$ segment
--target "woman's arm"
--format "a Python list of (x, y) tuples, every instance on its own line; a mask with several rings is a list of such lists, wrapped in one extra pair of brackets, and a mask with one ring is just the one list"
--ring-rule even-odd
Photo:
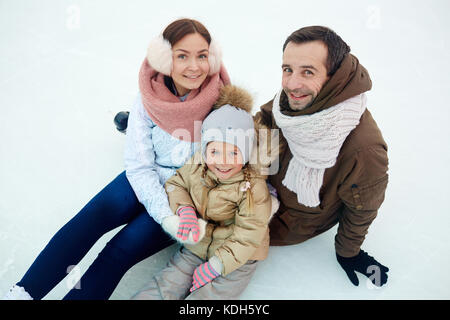
[(181, 243), (194, 244), (201, 240), (204, 236), (207, 222), (197, 217), (195, 205), (189, 193), (189, 178), (194, 174), (193, 170), (200, 166), (190, 163), (184, 164), (184, 166), (177, 170), (176, 174), (167, 180), (165, 186), (171, 208), (177, 214), (170, 217), (164, 218), (162, 224), (164, 230), (175, 239)]
[(140, 203), (144, 205), (147, 211), (154, 220), (160, 224), (163, 218), (173, 214), (170, 208), (166, 193), (158, 175), (156, 171), (155, 155), (152, 138), (153, 128), (156, 126), (146, 112), (142, 104), (141, 96), (139, 94), (129, 115), (124, 156), (125, 163), (126, 175)]
[(195, 208), (195, 205), (190, 195), (189, 190), (189, 179), (187, 179), (192, 173), (193, 175), (192, 168), (198, 166), (193, 164), (187, 163), (183, 167), (179, 168), (173, 176), (167, 180), (165, 184), (166, 192), (168, 196), (169, 204), (173, 212), (177, 212), (179, 208), (187, 206)]

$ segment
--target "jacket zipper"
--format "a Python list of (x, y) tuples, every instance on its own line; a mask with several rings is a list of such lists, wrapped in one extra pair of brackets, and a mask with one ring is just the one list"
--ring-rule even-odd
[[(214, 239), (213, 238), (213, 233), (215, 229), (217, 226), (215, 223), (211, 233), (211, 240), (209, 244), (208, 245), (206, 252), (206, 259), (208, 256), (210, 247)], [(214, 186), (213, 188), (208, 189), (207, 196), (208, 201), (206, 203), (208, 204), (209, 200), (209, 194), (211, 190), (217, 187), (218, 186)], [(204, 215), (205, 213), (205, 219), (206, 217), (207, 221), (209, 220), (207, 215), (208, 205), (207, 205), (206, 204)]]

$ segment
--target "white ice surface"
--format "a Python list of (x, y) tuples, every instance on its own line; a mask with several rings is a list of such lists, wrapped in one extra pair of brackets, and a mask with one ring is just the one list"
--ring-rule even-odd
[[(353, 287), (336, 261), (334, 253), (335, 228), (302, 244), (286, 247), (271, 247), (268, 259), (262, 262), (241, 299), (450, 299), (450, 209), (446, 202), (449, 198), (450, 126), (449, 1), (233, 1), (120, 1), (0, 0), (0, 296), (21, 277), (55, 232), (123, 169), (124, 136), (116, 131), (112, 121), (116, 112), (128, 109), (138, 89), (137, 75), (150, 38), (160, 33), (169, 22), (179, 17), (193, 17), (203, 22), (223, 47), (225, 64), (234, 83), (245, 87), (255, 95), (255, 108), (272, 98), (281, 84), (281, 48), (286, 36), (302, 26), (321, 24), (331, 27), (351, 46), (352, 51), (369, 71), (373, 82), (373, 89), (368, 95), (369, 106), (389, 146), (390, 180), (385, 201), (362, 247), (390, 269), (388, 285), (376, 290), (360, 276), (360, 287)], [(128, 299), (158, 271), (177, 247), (173, 246), (135, 266), (125, 275), (111, 299)], [(102, 237), (78, 266), (84, 272), (116, 229)], [(65, 295), (75, 276), (68, 276), (44, 298), (59, 299)]]

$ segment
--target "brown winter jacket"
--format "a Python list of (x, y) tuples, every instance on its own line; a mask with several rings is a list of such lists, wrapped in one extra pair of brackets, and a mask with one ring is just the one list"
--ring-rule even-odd
[[(359, 124), (348, 136), (342, 146), (334, 166), (325, 170), (323, 184), (319, 192), (320, 205), (313, 208), (307, 207), (298, 203), (296, 194), (285, 187), (282, 183), (292, 156), (280, 129), (280, 144), (283, 150), (280, 156), (280, 167), (277, 174), (269, 176), (269, 182), (276, 188), (280, 202), (280, 207), (270, 224), (270, 245), (287, 245), (299, 243), (311, 238), (331, 228), (338, 223), (339, 227), (335, 239), (335, 249), (338, 254), (345, 257), (350, 257), (358, 254), (369, 228), (383, 202), (388, 180), (388, 167), (387, 146), (377, 125), (367, 108), (361, 117)], [(310, 114), (329, 108), (351, 97), (369, 90), (371, 86), (369, 75), (354, 56), (350, 54), (344, 60), (339, 69), (324, 86), (310, 108), (300, 111), (290, 109), (286, 96), (283, 94), (280, 100), (281, 113), (292, 116)], [(260, 125), (264, 125), (278, 130), (272, 112), (273, 99), (261, 107), (260, 111), (255, 116), (255, 122)]]
[(252, 202), (252, 210), (249, 206), (248, 192), (240, 190), (246, 185), (243, 170), (228, 180), (219, 180), (212, 171), (205, 169), (205, 165), (201, 159), (201, 155), (198, 151), (191, 160), (181, 168), (167, 181), (165, 186), (171, 208), (174, 213), (181, 206), (190, 206), (196, 209), (199, 217), (207, 221), (205, 236), (195, 245), (185, 244), (185, 247), (201, 258), (206, 260), (215, 255), (221, 260), (223, 267), (222, 275), (226, 275), (235, 270), (250, 260), (262, 260), (267, 257), (269, 245), (269, 235), (268, 224), (271, 211), (271, 201), (266, 182), (266, 176), (257, 175), (254, 171), (249, 171), (250, 190)]

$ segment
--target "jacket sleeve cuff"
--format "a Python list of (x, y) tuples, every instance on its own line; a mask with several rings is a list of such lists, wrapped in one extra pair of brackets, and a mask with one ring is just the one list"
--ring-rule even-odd
[(187, 244), (194, 245), (199, 243), (203, 238), (205, 236), (207, 223), (206, 221), (200, 218), (198, 219), (199, 227), (199, 234), (198, 241), (193, 240), (192, 232), (189, 232), (188, 239), (184, 240), (177, 237), (177, 234), (180, 221), (180, 216), (171, 214), (173, 215), (166, 217), (162, 220), (161, 225), (164, 231), (170, 235), (174, 239), (183, 244)]
[(166, 196), (163, 194), (152, 198), (148, 200), (143, 203), (150, 215), (157, 223), (161, 224), (163, 219), (169, 216), (175, 215), (174, 214), (168, 204), (168, 200), (164, 198)]
[(218, 257), (214, 255), (209, 260), (209, 262), (214, 269), (217, 273), (222, 274), (223, 269), (223, 265), (221, 261)]
[(176, 212), (176, 216), (177, 214), (179, 217), (179, 212), (182, 208), (189, 207), (193, 209), (195, 213), (195, 211), (196, 211), (194, 207), (190, 205), (181, 205), (177, 208)]

